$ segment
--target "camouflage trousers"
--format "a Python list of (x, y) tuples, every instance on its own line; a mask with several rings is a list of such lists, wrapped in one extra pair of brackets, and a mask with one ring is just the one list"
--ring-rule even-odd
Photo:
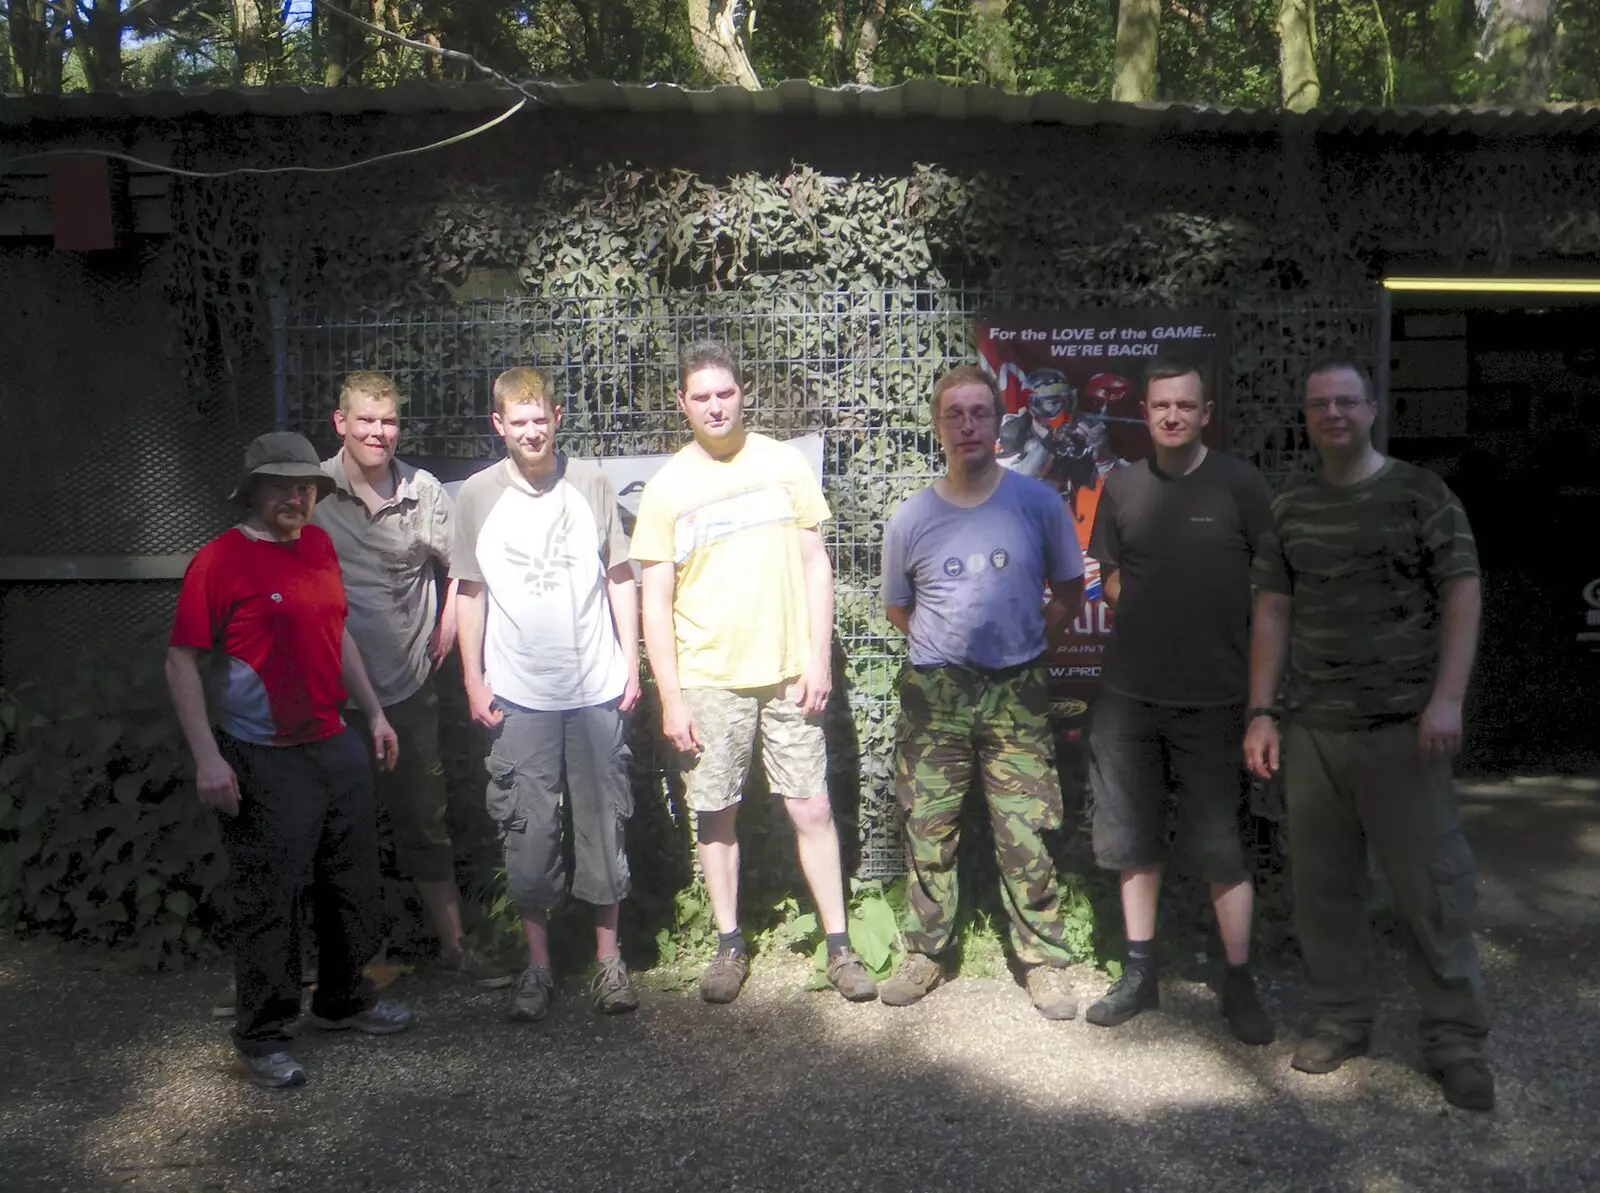
[(981, 782), (996, 848), (1001, 887), (1014, 949), (1022, 964), (1068, 964), (1055, 867), (1043, 837), (1062, 828), (1063, 810), (1055, 760), (1046, 672), (1042, 665), (1000, 675), (959, 668), (906, 669), (900, 680), (901, 713), (897, 731), (895, 783), (897, 800), (907, 815), (905, 834), (909, 881), (903, 929), (909, 950), (933, 956), (950, 945), (958, 907), (957, 857), (963, 800), (977, 778)]

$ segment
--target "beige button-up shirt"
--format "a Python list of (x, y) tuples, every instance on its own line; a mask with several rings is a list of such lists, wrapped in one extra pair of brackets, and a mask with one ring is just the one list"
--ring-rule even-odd
[(342, 450), (321, 465), (337, 486), (334, 492), (316, 505), (312, 520), (332, 537), (340, 564), (349, 608), (348, 625), (380, 703), (388, 708), (416, 693), (432, 671), (426, 648), (439, 614), (439, 569), (449, 571), (451, 536), (451, 500), (439, 481), (430, 473), (395, 460), (396, 493), (373, 514), (351, 490)]

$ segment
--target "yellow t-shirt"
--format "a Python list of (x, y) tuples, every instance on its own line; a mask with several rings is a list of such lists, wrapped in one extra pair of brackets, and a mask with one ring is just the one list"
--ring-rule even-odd
[(751, 432), (740, 452), (729, 460), (711, 460), (694, 443), (679, 452), (645, 485), (631, 542), (631, 559), (643, 563), (672, 561), (676, 566), (675, 617), (680, 683), (684, 689), (764, 687), (799, 675), (810, 658), (810, 631), (799, 531), (814, 528), (832, 515), (809, 464), (797, 449)]

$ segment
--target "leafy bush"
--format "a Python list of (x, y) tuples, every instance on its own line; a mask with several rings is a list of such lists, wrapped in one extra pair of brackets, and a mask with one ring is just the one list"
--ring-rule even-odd
[(67, 939), (129, 949), (136, 962), (153, 967), (210, 950), (222, 923), (227, 866), (214, 819), (196, 800), (183, 741), (165, 696), (158, 651), (136, 653), (132, 664), (119, 667), (83, 665), (63, 681), (0, 692), (0, 927), (23, 931), (44, 931)]

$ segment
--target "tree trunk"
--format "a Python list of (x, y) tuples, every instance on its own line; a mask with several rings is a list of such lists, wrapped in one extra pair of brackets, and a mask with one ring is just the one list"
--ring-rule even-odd
[(1018, 82), (1015, 49), (1006, 10), (1008, 0), (971, 0), (975, 39), (979, 62), (989, 84), (1010, 92), (1016, 91)]
[(35, 93), (44, 57), (46, 34), (43, 0), (7, 0), (7, 30), (10, 53), (10, 68), (7, 80), (8, 89), (24, 93)]
[(1321, 91), (1316, 62), (1314, 16), (1311, 0), (1280, 0), (1278, 26), (1282, 102), (1285, 109), (1295, 112), (1304, 112), (1314, 109), (1319, 104)]
[(122, 0), (94, 0), (91, 8), (77, 5), (72, 23), (73, 40), (88, 89), (92, 91), (114, 91), (120, 87), (122, 70), (121, 39), (123, 28)]
[(687, 0), (691, 38), (703, 69), (716, 83), (737, 85), (750, 89), (760, 89), (761, 85), (746, 50), (743, 39), (744, 12), (741, 0)]
[(860, 29), (853, 54), (854, 79), (858, 84), (871, 85), (875, 82), (875, 55), (879, 42), (882, 23), (885, 14), (886, 0), (863, 0)]
[(1548, 99), (1554, 72), (1558, 31), (1553, 0), (1476, 0), (1481, 29), (1477, 57), (1485, 68), (1482, 72), (1482, 98), (1521, 103), (1540, 103)]
[(257, 0), (231, 0), (232, 30), (236, 58), (235, 82), (249, 86), (265, 86), (269, 80), (271, 51), (264, 24), (262, 10)]
[(323, 41), (326, 53), (324, 84), (329, 87), (360, 86), (366, 55), (366, 30), (342, 17), (339, 12), (349, 12), (368, 20), (372, 19), (371, 0), (319, 0), (323, 8)]
[(1159, 37), (1160, 0), (1120, 0), (1115, 43), (1113, 100), (1132, 102), (1152, 100), (1156, 97)]

